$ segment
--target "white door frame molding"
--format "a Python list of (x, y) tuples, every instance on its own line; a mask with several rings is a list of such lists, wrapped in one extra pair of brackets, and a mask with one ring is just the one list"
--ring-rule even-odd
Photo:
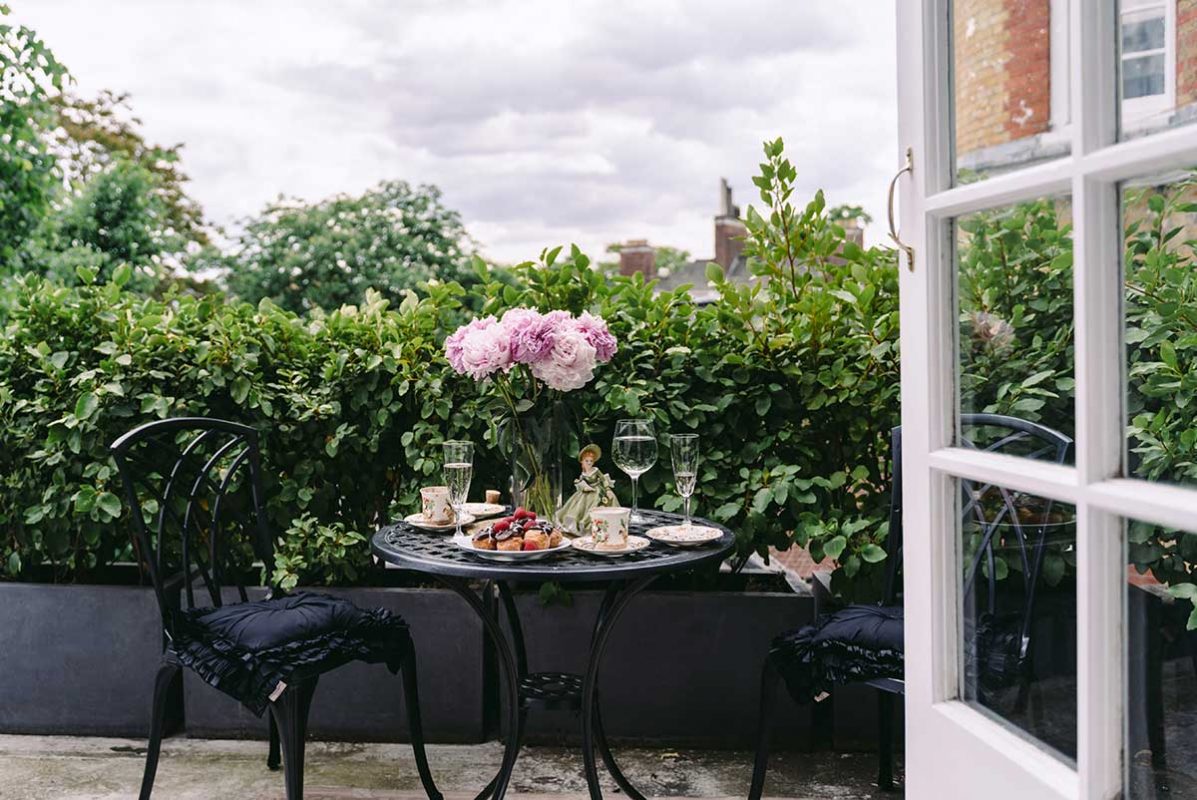
[[(1197, 490), (1122, 478), (1124, 442), (1120, 180), (1197, 164), (1195, 128), (1180, 128), (1117, 143), (1117, 20), (1114, 0), (1073, 0), (1069, 17), (1069, 156), (952, 187), (950, 0), (897, 0), (899, 135), (895, 171), (903, 164), (908, 146), (914, 154), (914, 174), (901, 182), (901, 238), (915, 249), (913, 270), (900, 266), (906, 642), (907, 796), (922, 798), (1076, 798), (1108, 800), (1119, 796), (1123, 786), (1125, 679), (1124, 585), (1127, 578), (1122, 523), (1127, 517), (1197, 531)], [(1030, 199), (1068, 194), (1073, 213), (1077, 465), (1045, 464), (952, 447), (957, 408), (952, 220), (960, 215)], [(1074, 766), (959, 698), (959, 563), (953, 486), (957, 477), (992, 482), (1072, 504), (1077, 508), (1078, 750)]]

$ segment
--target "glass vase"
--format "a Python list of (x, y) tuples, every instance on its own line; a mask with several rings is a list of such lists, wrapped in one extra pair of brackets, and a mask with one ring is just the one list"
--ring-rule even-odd
[(534, 408), (522, 414), (507, 416), (500, 429), (500, 441), (510, 466), (510, 496), (513, 507), (522, 507), (536, 513), (539, 518), (556, 521), (557, 514), (563, 503), (563, 455), (569, 432), (561, 404), (555, 402), (543, 409)]

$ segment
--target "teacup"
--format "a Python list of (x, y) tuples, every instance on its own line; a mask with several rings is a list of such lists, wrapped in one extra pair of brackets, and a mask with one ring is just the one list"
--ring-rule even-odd
[(422, 517), (426, 522), (436, 525), (448, 524), (454, 520), (454, 513), (450, 503), (449, 490), (447, 486), (422, 487), (420, 491), (422, 503)]
[(590, 510), (591, 536), (596, 546), (606, 549), (623, 549), (627, 547), (630, 516), (630, 509), (623, 507), (605, 507), (601, 506)]

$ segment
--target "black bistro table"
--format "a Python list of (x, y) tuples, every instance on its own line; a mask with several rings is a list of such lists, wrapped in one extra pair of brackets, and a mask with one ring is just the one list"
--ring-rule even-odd
[[(521, 745), (525, 719), (529, 708), (569, 708), (581, 712), (583, 760), (591, 799), (601, 800), (595, 748), (618, 786), (631, 800), (646, 800), (621, 771), (606, 741), (597, 700), (598, 675), (605, 646), (617, 619), (634, 596), (662, 575), (705, 568), (717, 568), (734, 547), (734, 534), (725, 527), (696, 517), (694, 523), (719, 529), (723, 537), (701, 547), (675, 548), (656, 542), (636, 553), (616, 558), (598, 557), (570, 549), (541, 560), (518, 563), (491, 561), (458, 548), (451, 535), (427, 533), (401, 522), (382, 528), (372, 538), (372, 550), (376, 557), (397, 567), (430, 576), (459, 594), (477, 612), (498, 652), (506, 680), (507, 734), (503, 760), (498, 774), (479, 794), (476, 800), (503, 800)], [(585, 675), (551, 672), (529, 673), (521, 625), (510, 584), (514, 582), (606, 583), (606, 588), (593, 631)], [(642, 535), (650, 527), (681, 523), (681, 516), (642, 510), (645, 522), (631, 524), (630, 533)], [(497, 585), (510, 628), (510, 641), (485, 599), (491, 584)], [(483, 581), (481, 592), (473, 591), (470, 581)]]

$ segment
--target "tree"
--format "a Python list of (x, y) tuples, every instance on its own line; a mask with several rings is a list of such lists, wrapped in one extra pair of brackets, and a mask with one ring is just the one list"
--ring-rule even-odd
[(133, 164), (148, 172), (152, 179), (146, 187), (155, 195), (164, 215), (161, 225), (186, 241), (207, 245), (210, 237), (199, 204), (187, 195), (185, 185), (190, 179), (181, 169), (182, 143), (167, 147), (147, 142), (140, 129), (141, 120), (132, 115), (128, 95), (104, 90), (94, 99), (86, 99), (71, 93), (63, 93), (53, 99), (56, 120), (51, 146), (67, 184), (77, 190), (118, 162)]
[(340, 195), (312, 204), (281, 198), (249, 222), (229, 255), (214, 259), (206, 253), (207, 263), (223, 265), (228, 271), (228, 287), (241, 298), (255, 303), (266, 297), (283, 307), (300, 313), (315, 308), (331, 309), (361, 302), (368, 288), (374, 288), (397, 306), (405, 291), (430, 280), (476, 283), (478, 279), (469, 264), (474, 245), (463, 227), (459, 214), (442, 204), (440, 191), (434, 186), (413, 187), (404, 181), (386, 181), (358, 196)]
[(143, 166), (124, 160), (116, 160), (101, 171), (94, 174), (78, 193), (67, 195), (60, 207), (46, 217), (24, 258), (39, 271), (71, 284), (78, 277), (106, 281), (120, 265), (127, 264), (133, 271), (129, 288), (146, 291), (155, 287), (172, 265), (166, 262), (185, 248), (185, 240), (172, 227), (168, 203), (159, 190), (159, 178)]
[(49, 209), (58, 185), (55, 170), (55, 161), (47, 146), (44, 134), (53, 127), (54, 115), (50, 97), (69, 79), (67, 71), (32, 29), (3, 22), (10, 12), (8, 5), (0, 4), (0, 271), (12, 271), (18, 252)]

